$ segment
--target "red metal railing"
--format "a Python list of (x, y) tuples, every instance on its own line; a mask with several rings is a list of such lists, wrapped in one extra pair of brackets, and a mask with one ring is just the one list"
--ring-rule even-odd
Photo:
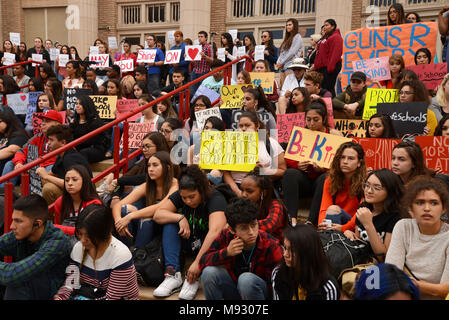
[[(2, 70), (3, 70), (3, 74), (7, 75), (7, 70), (8, 68), (12, 68), (18, 65), (24, 65), (32, 63), (41, 64), (42, 62), (31, 60), (29, 60), (21, 62), (6, 66), (0, 67), (0, 75)], [(35, 69), (35, 76), (36, 78), (39, 77), (39, 69), (37, 66)], [(28, 85), (26, 85), (19, 87), (21, 89), (29, 87), (29, 83)], [(5, 98), (4, 96), (3, 99)]]
[[(129, 124), (127, 119), (149, 107), (155, 105), (164, 100), (180, 92), (180, 101), (179, 116), (182, 121), (189, 117), (190, 97), (189, 87), (194, 84), (199, 82), (219, 71), (224, 70), (224, 85), (231, 84), (232, 66), (244, 59), (248, 61), (252, 62), (252, 58), (245, 55), (218, 68), (151, 102), (134, 110), (75, 140), (58, 149), (40, 157), (38, 159), (26, 164), (22, 167), (0, 177), (0, 184), (6, 182), (4, 190), (5, 195), (4, 212), (4, 232), (6, 233), (10, 231), (11, 218), (13, 209), (13, 185), (9, 180), (21, 174), (21, 195), (24, 196), (28, 194), (29, 190), (29, 176), (27, 171), (43, 162), (64, 152), (110, 128), (116, 126), (114, 141), (114, 148), (113, 165), (93, 178), (91, 182), (95, 183), (99, 181), (109, 174), (114, 172), (114, 178), (118, 178), (121, 167), (126, 174), (128, 162), (142, 153), (140, 149), (128, 155), (129, 148), (128, 141), (128, 134)], [(120, 139), (120, 129), (118, 125), (123, 121), (123, 157), (121, 160), (119, 155)], [(252, 63), (246, 63), (247, 72), (252, 70)], [(48, 208), (52, 210), (53, 204)], [(218, 103), (218, 100), (213, 103)]]

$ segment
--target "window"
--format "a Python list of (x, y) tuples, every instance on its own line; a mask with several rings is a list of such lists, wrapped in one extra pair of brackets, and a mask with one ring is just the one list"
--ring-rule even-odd
[(309, 37), (313, 34), (315, 33), (315, 28), (306, 28), (306, 32), (305, 37)]
[(370, 0), (370, 5), (380, 6), (384, 6), (388, 7), (397, 2), (396, 0)]
[(293, 12), (299, 14), (304, 13), (308, 13), (315, 12), (315, 0), (293, 0)]
[(172, 21), (178, 22), (180, 17), (180, 3), (178, 2), (176, 3), (172, 3), (171, 6), (172, 17)]
[(284, 14), (284, 0), (263, 0), (262, 7), (262, 14), (265, 15), (280, 15)]
[(126, 24), (140, 24), (141, 22), (141, 6), (139, 5), (133, 5), (131, 6), (123, 6), (122, 9), (123, 23)]
[(284, 30), (272, 30), (273, 39), (283, 39)]
[(254, 1), (256, 0), (233, 0), (233, 16), (237, 18), (242, 17), (247, 17), (254, 16)]
[(150, 23), (165, 22), (165, 4), (160, 4), (162, 5), (147, 5), (148, 21)]
[(438, 0), (408, 0), (408, 4), (413, 4), (428, 3), (435, 2)]

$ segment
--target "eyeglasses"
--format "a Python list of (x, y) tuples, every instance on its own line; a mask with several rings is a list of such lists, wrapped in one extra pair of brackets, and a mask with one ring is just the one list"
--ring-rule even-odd
[(414, 93), (415, 92), (409, 91), (402, 91), (402, 89), (399, 93), (399, 95), (413, 95)]
[(195, 104), (193, 105), (194, 109), (196, 107), (206, 107), (206, 105), (204, 104)]
[(157, 147), (154, 145), (152, 145), (146, 144), (142, 146), (142, 149), (149, 149), (153, 147)]
[(160, 129), (159, 132), (163, 134), (170, 134), (173, 132), (171, 130), (165, 129)]
[(383, 187), (380, 185), (371, 185), (367, 183), (365, 183), (362, 185), (364, 189), (372, 189), (370, 190), (376, 191), (378, 192), (383, 190)]

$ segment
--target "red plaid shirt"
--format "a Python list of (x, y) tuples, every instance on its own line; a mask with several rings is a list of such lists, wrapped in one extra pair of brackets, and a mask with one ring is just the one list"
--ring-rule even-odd
[(202, 45), (202, 52), (204, 52), (206, 56), (201, 56), (202, 57), (200, 61), (194, 61), (191, 63), (192, 67), (192, 72), (199, 74), (206, 73), (210, 72), (210, 63), (206, 58), (207, 55), (208, 57), (212, 57), (212, 52), (211, 45), (207, 44)]
[[(259, 230), (259, 235), (257, 241), (257, 245), (251, 260), (251, 267), (250, 272), (255, 274), (270, 284), (272, 271), (281, 262), (283, 254), (279, 241), (263, 231)], [(200, 272), (207, 266), (215, 266), (224, 265), (232, 278), (236, 282), (237, 278), (234, 272), (234, 264), (235, 266), (237, 256), (229, 257), (227, 255), (227, 247), (231, 241), (236, 237), (231, 233), (229, 229), (224, 229), (211, 245), (207, 252), (202, 257), (199, 264)]]
[(258, 220), (259, 224), (259, 229), (268, 233), (280, 241), (282, 241), (282, 229), (284, 228), (286, 220), (286, 213), (282, 204), (280, 201), (276, 199), (272, 201), (268, 214), (265, 219)]

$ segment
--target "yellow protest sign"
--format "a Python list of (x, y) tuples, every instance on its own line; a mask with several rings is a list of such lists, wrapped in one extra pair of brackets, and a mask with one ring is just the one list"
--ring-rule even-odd
[(254, 168), (258, 159), (258, 132), (226, 131), (202, 131), (201, 139), (200, 160), (200, 168), (205, 169), (212, 169), (249, 172)]
[(222, 104), (219, 108), (226, 109), (232, 109), (236, 108), (240, 109), (243, 108), (243, 103), (244, 93), (248, 88), (253, 88), (252, 84), (248, 85), (223, 85), (221, 88), (221, 96)]
[(335, 119), (335, 129), (341, 132), (345, 138), (346, 137), (350, 138), (353, 137), (365, 137), (366, 135), (366, 130), (368, 123), (369, 122), (365, 120), (345, 119)]
[(90, 97), (94, 103), (98, 112), (100, 118), (103, 119), (114, 119), (116, 118), (117, 96), (106, 96), (96, 95), (92, 95), (88, 97)]
[(251, 81), (254, 86), (258, 87), (260, 84), (263, 89), (265, 94), (273, 94), (273, 88), (275, 76), (275, 72), (250, 72)]
[(329, 168), (335, 155), (337, 150), (342, 143), (353, 141), (350, 139), (339, 136), (311, 130), (295, 126), (292, 131), (289, 143), (285, 153), (285, 158), (298, 161), (310, 161), (311, 163), (315, 163), (319, 166), (325, 168)]
[(399, 93), (397, 89), (382, 89), (368, 88), (366, 94), (365, 102), (362, 119), (369, 120), (371, 116), (377, 113), (377, 103), (390, 103), (399, 102)]

